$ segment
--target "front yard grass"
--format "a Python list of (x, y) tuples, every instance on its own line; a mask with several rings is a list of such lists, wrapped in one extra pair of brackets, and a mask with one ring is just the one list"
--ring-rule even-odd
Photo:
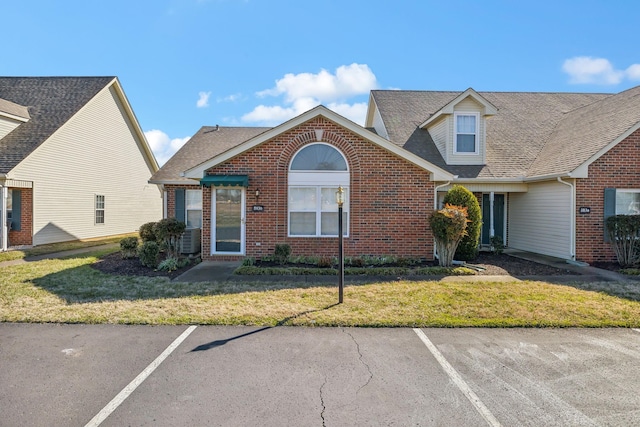
[(345, 286), (344, 304), (337, 305), (337, 286), (291, 282), (271, 283), (250, 282), (206, 283), (174, 283), (165, 278), (107, 275), (89, 267), (102, 254), (97, 252), (74, 258), (46, 260), (2, 268), (0, 276), (0, 322), (45, 322), (78, 323), (264, 325), (403, 327), (640, 327), (640, 283), (594, 283), (567, 285), (533, 281), (492, 282), (418, 281), (397, 281)]
[(76, 249), (91, 247), (108, 244), (119, 243), (123, 238), (131, 236), (137, 236), (137, 233), (132, 233), (108, 238), (82, 241), (74, 241), (42, 245), (31, 248), (19, 250), (13, 250), (2, 252), (0, 252), (0, 262), (18, 259), (23, 259), (28, 257)]

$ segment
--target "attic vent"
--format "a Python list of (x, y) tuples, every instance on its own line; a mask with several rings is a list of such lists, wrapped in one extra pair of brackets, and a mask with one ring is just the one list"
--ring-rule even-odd
[(324, 133), (323, 129), (316, 129), (315, 132), (316, 136), (316, 140), (319, 142), (322, 141), (323, 131)]
[(216, 124), (215, 129), (217, 132), (219, 130), (219, 126), (220, 125)]

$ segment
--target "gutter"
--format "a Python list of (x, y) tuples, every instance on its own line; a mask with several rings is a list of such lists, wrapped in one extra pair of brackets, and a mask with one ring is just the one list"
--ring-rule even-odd
[(570, 232), (570, 253), (571, 261), (575, 261), (576, 257), (575, 252), (576, 216), (575, 212), (576, 212), (575, 188), (575, 184), (564, 181), (561, 177), (557, 177), (557, 181), (562, 184), (566, 185), (570, 187), (571, 195), (571, 199)]

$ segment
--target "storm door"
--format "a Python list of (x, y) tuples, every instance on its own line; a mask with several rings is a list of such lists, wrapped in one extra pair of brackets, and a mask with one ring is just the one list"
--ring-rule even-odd
[(212, 199), (212, 254), (244, 254), (245, 248), (245, 193), (244, 188), (238, 187), (216, 187)]
[[(493, 209), (493, 227), (494, 235), (502, 238), (503, 243), (506, 243), (504, 234), (505, 224), (505, 194), (494, 194)], [(490, 245), (491, 209), (490, 194), (483, 194), (482, 203), (482, 215), (483, 221), (481, 237), (481, 245)]]

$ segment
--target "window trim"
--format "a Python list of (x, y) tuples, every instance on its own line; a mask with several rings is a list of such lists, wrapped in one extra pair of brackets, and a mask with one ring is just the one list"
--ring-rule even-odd
[[(202, 206), (203, 202), (202, 191), (201, 189), (185, 189), (185, 199), (184, 204), (185, 214), (184, 221), (186, 226), (189, 219), (189, 211), (200, 211), (200, 227), (192, 227), (195, 228), (202, 228), (203, 218), (203, 211)], [(188, 204), (189, 198), (188, 196), (189, 192), (197, 192), (200, 196), (200, 209), (189, 209)]]
[(616, 193), (615, 191), (616, 196), (615, 201), (615, 205), (614, 209), (615, 215), (634, 215), (635, 214), (624, 213), (620, 213), (620, 214), (617, 212), (618, 194), (621, 193), (627, 193), (640, 194), (640, 189), (626, 188), (616, 188)]
[[(106, 199), (105, 195), (101, 194), (94, 194), (94, 225), (106, 225)], [(103, 213), (101, 216), (102, 222), (98, 221), (99, 217), (99, 212)], [(100, 205), (100, 197), (101, 199), (101, 208)]]
[[(480, 127), (480, 112), (464, 111), (455, 111), (454, 114), (454, 124), (453, 153), (456, 155), (479, 155), (480, 135), (479, 129)], [(459, 116), (471, 116), (475, 117), (475, 130), (474, 134), (458, 132), (458, 120), (457, 120)], [(474, 152), (458, 151), (458, 134), (465, 135), (474, 135), (475, 139)]]
[[(322, 213), (334, 212), (337, 213), (338, 209), (327, 211), (322, 209), (322, 190), (329, 188), (337, 190), (341, 185), (346, 193), (345, 203), (343, 205), (343, 215), (346, 215), (346, 221), (343, 225), (344, 237), (349, 237), (350, 210), (349, 206), (350, 200), (350, 180), (349, 163), (343, 152), (333, 145), (323, 142), (314, 142), (303, 146), (291, 157), (288, 168), (287, 201), (287, 236), (294, 238), (298, 237), (307, 238), (336, 238), (339, 234), (331, 235), (323, 235), (321, 227)], [(316, 205), (314, 210), (305, 212), (314, 212), (316, 221), (315, 234), (311, 235), (291, 234), (291, 212), (304, 212), (291, 209), (291, 204), (288, 202), (290, 193), (292, 188), (313, 188), (316, 192)], [(343, 157), (347, 170), (290, 170), (293, 163), (298, 153), (312, 145), (325, 145), (336, 151)]]

